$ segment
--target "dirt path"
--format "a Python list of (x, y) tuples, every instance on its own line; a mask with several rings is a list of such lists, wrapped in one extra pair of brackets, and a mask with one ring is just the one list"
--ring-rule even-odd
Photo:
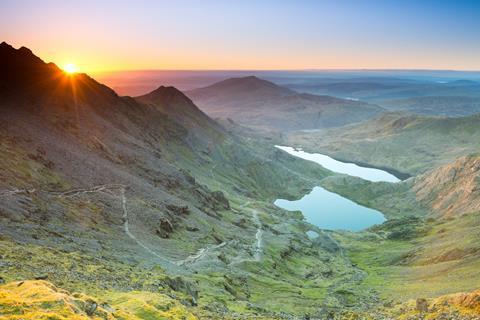
[(217, 164), (214, 164), (210, 169), (210, 176), (213, 178), (215, 178), (215, 174), (214, 172), (217, 166)]
[[(254, 223), (256, 224), (257, 228), (255, 235), (255, 240), (253, 245), (254, 247), (254, 254), (253, 258), (241, 258), (237, 257), (233, 259), (230, 265), (234, 265), (239, 264), (243, 262), (257, 262), (261, 261), (263, 252), (263, 231), (262, 224), (259, 217), (257, 209), (252, 209), (252, 214)], [(244, 208), (252, 203), (248, 201), (239, 207)]]
[(125, 194), (125, 187), (122, 187), (120, 190), (123, 214), (124, 226), (124, 230), (127, 236), (130, 238), (146, 251), (150, 254), (156, 257), (162, 261), (164, 263), (171, 264), (172, 262), (157, 253), (151, 249), (132, 234), (129, 227), (129, 220), (127, 207), (126, 202), (127, 202)]
[(262, 224), (260, 220), (258, 215), (258, 211), (254, 210), (253, 213), (253, 219), (257, 226), (257, 231), (255, 235), (256, 240), (255, 245), (255, 250), (254, 257), (255, 261), (260, 261), (262, 257), (263, 250), (262, 249), (262, 245), (263, 233)]
[(208, 253), (217, 249), (219, 249), (229, 244), (229, 242), (223, 242), (221, 243), (213, 246), (209, 246), (199, 249), (196, 254), (191, 255), (184, 259), (174, 262), (178, 265), (194, 264), (195, 263), (204, 258)]
[[(156, 252), (136, 237), (132, 232), (130, 228), (130, 221), (129, 212), (127, 206), (127, 198), (125, 194), (126, 186), (122, 184), (105, 184), (94, 186), (90, 188), (78, 188), (65, 191), (45, 191), (49, 196), (54, 197), (67, 198), (106, 191), (120, 191), (120, 196), (124, 231), (126, 235), (138, 245), (151, 255), (161, 260), (164, 264), (180, 266), (192, 265), (202, 260), (211, 252), (222, 248), (228, 245), (232, 241), (223, 242), (217, 245), (209, 245), (200, 249), (195, 253), (186, 257), (185, 259), (177, 260), (170, 260)], [(253, 220), (257, 226), (257, 230), (255, 236), (255, 248), (254, 259), (240, 259), (237, 263), (244, 261), (260, 261), (262, 254), (262, 242), (263, 232), (262, 225), (256, 210), (253, 210)], [(13, 189), (9, 190), (0, 191), (0, 197), (5, 196), (9, 196), (17, 194), (31, 194), (38, 191), (35, 189)], [(250, 205), (250, 202), (246, 202), (241, 208)]]

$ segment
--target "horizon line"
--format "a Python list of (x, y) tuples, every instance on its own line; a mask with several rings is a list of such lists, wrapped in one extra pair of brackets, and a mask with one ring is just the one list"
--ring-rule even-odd
[(396, 72), (453, 72), (476, 73), (480, 73), (480, 69), (476, 70), (464, 69), (447, 69), (413, 68), (313, 68), (291, 69), (254, 69), (256, 68), (248, 69), (165, 69), (154, 68), (150, 69), (124, 69), (112, 70), (86, 71), (85, 73), (95, 74), (110, 73), (146, 72), (350, 72), (354, 71), (373, 72), (383, 72), (387, 71)]

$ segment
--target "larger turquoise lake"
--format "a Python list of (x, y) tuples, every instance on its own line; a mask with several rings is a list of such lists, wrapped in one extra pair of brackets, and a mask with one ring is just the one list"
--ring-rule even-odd
[[(344, 197), (317, 186), (309, 193), (297, 200), (291, 201), (283, 199), (277, 199), (274, 204), (284, 209), (292, 211), (296, 210), (300, 210), (308, 222), (323, 229), (336, 230), (343, 230), (358, 231), (369, 227), (376, 224), (380, 224), (384, 222), (385, 218), (382, 213), (376, 210), (362, 206)], [(336, 172), (360, 177), (366, 180), (377, 182), (382, 181), (394, 183), (400, 181), (397, 177), (383, 170), (363, 167), (349, 163), (345, 163), (331, 158), (325, 155), (316, 153), (312, 154), (296, 149), (290, 147), (276, 146), (278, 148), (292, 155), (311, 161), (315, 162), (332, 171)]]

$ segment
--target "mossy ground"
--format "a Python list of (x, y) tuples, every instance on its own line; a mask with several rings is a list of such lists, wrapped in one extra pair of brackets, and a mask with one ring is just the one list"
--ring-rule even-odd
[(479, 257), (480, 249), (478, 232), (474, 232), (480, 225), (480, 213), (473, 213), (456, 218), (438, 221), (433, 219), (409, 221), (405, 219), (400, 219), (397, 224), (387, 223), (364, 232), (356, 233), (336, 233), (336, 237), (345, 248), (350, 259), (361, 269), (366, 271), (368, 275), (361, 285), (367, 288), (374, 288), (385, 301), (392, 301), (399, 302), (422, 297), (431, 298), (451, 293), (476, 290), (480, 281), (480, 261)]

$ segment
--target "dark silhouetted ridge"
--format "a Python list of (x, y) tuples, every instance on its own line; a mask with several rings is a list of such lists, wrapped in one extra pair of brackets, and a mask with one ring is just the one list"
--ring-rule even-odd
[(102, 105), (114, 103), (118, 97), (113, 90), (97, 82), (85, 74), (67, 75), (53, 63), (46, 63), (41, 59), (32, 53), (30, 49), (23, 47), (16, 49), (5, 42), (0, 43), (0, 101), (5, 102), (9, 105), (13, 105), (24, 104), (32, 107), (36, 104), (40, 104), (46, 102), (53, 107), (57, 105), (67, 106), (73, 104), (91, 104)]

